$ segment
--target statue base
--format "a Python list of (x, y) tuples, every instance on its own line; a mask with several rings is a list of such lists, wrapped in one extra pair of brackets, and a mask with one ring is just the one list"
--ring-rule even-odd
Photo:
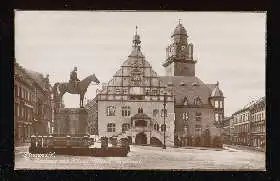
[(88, 115), (87, 110), (84, 108), (60, 108), (56, 114), (55, 117), (55, 123), (56, 123), (55, 127), (56, 129), (55, 134), (58, 135), (64, 135), (75, 136), (79, 135), (80, 136), (87, 135), (87, 129), (88, 125), (87, 121)]

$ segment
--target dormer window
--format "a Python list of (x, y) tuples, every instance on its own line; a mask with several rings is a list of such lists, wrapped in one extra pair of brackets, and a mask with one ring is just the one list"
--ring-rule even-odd
[(202, 103), (201, 99), (198, 97), (197, 96), (194, 100), (194, 105), (201, 105)]
[(192, 86), (198, 86), (198, 84), (199, 83), (196, 82), (192, 83)]

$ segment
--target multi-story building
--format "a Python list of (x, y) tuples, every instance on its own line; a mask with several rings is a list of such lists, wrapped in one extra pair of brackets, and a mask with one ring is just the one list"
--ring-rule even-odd
[[(121, 67), (115, 74), (108, 84), (104, 85), (101, 91), (97, 93), (97, 98), (91, 109), (94, 120), (91, 122), (97, 122), (98, 130), (98, 134), (102, 136), (112, 136), (119, 133), (128, 131), (131, 137), (133, 143), (163, 143), (164, 117), (164, 112), (167, 112), (166, 116), (166, 126), (167, 144), (178, 146), (190, 145), (209, 146), (215, 144), (221, 143), (220, 137), (221, 133), (220, 124), (224, 116), (224, 98), (223, 93), (219, 87), (219, 83), (213, 84), (206, 84), (199, 79), (195, 74), (195, 67), (196, 61), (193, 57), (193, 44), (189, 43), (187, 32), (181, 23), (179, 23), (171, 37), (173, 43), (166, 49), (167, 57), (163, 65), (166, 71), (166, 76), (159, 76), (152, 68), (141, 52), (140, 42), (140, 36), (136, 34), (133, 40), (133, 47), (131, 53)], [(166, 110), (163, 109), (164, 93), (166, 93)], [(97, 108), (97, 118), (95, 114)]]
[(33, 93), (33, 80), (26, 74), (25, 69), (21, 67), (18, 63), (15, 63), (14, 66), (14, 134), (15, 132), (14, 139), (15, 137), (14, 142), (15, 144), (19, 144), (30, 141), (30, 137), (33, 132), (33, 126), (34, 122), (33, 117), (34, 102), (32, 100), (34, 96)]
[(234, 129), (234, 137), (233, 142), (236, 144), (244, 145), (249, 146), (250, 128), (250, 124), (249, 120), (250, 116), (249, 106), (245, 106), (245, 107), (233, 113)]
[(52, 122), (52, 112), (51, 91), (51, 84), (50, 86), (48, 75), (45, 77), (40, 73), (30, 70), (25, 70), (29, 77), (33, 79), (33, 85), (32, 83), (33, 91), (33, 101), (34, 107), (33, 111), (34, 125), (34, 134), (45, 135), (49, 134), (50, 130), (47, 129), (49, 129)]
[[(249, 146), (265, 148), (266, 140), (266, 127), (265, 108), (266, 104), (265, 103), (265, 97), (264, 97), (260, 99), (259, 100), (250, 102), (248, 105), (232, 114), (230, 121), (230, 139), (232, 144)], [(224, 130), (226, 130), (226, 128), (224, 125)]]
[(256, 147), (260, 147), (265, 148), (266, 142), (266, 107), (265, 98), (263, 97), (255, 102), (250, 108), (250, 112), (251, 116), (250, 117), (250, 145)]

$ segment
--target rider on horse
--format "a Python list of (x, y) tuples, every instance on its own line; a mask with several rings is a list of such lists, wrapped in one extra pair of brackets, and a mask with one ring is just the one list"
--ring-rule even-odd
[(70, 82), (69, 80), (70, 84), (74, 85), (74, 90), (76, 90), (79, 80), (80, 81), (77, 77), (77, 67), (74, 67), (74, 69), (71, 73), (70, 78)]

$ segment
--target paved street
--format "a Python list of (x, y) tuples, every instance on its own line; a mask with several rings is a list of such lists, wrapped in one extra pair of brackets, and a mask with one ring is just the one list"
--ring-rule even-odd
[(245, 170), (265, 170), (265, 153), (245, 150), (239, 150), (228, 148), (223, 150), (215, 149), (207, 149), (201, 150), (197, 148), (188, 149), (184, 148), (168, 148), (164, 150), (158, 147), (142, 146), (131, 146), (131, 152), (129, 152), (128, 157), (90, 157), (74, 156), (48, 155), (48, 157), (42, 158), (36, 158), (35, 155), (27, 155), (27, 147), (17, 148), (15, 151), (15, 169), (165, 169), (208, 170), (236, 170), (240, 169)]

